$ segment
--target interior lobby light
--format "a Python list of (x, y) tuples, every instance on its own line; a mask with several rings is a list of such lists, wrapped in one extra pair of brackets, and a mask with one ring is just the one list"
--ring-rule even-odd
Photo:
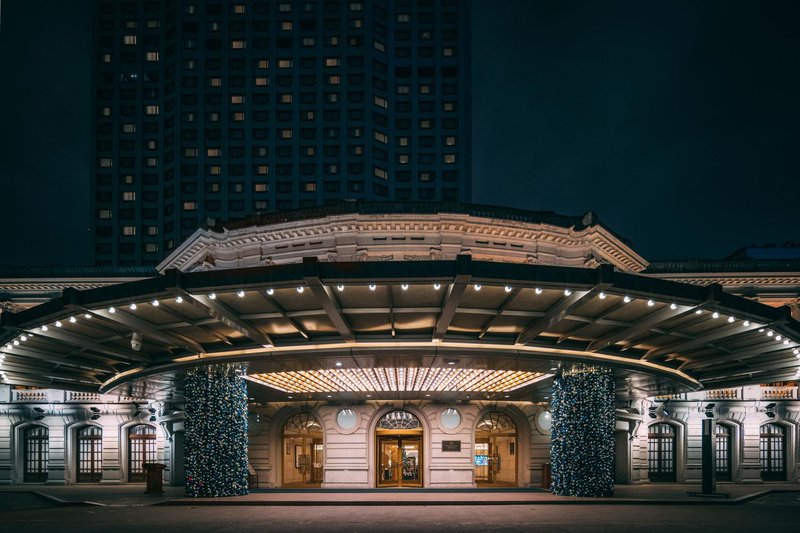
[(473, 286), (475, 291), (480, 291), (482, 287), (480, 284), (474, 284), (474, 286)]

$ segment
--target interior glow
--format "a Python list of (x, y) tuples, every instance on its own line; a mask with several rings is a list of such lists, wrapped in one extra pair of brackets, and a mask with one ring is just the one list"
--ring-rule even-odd
[(294, 393), (367, 392), (435, 392), (458, 391), (487, 392), (509, 392), (526, 386), (542, 378), (545, 373), (499, 370), (454, 368), (450, 367), (443, 368), (390, 367), (388, 368), (342, 368), (300, 371), (291, 371), (248, 375), (247, 378), (283, 392)]

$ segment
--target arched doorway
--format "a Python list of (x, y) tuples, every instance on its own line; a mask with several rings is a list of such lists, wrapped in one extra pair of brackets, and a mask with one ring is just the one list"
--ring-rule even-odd
[(715, 461), (716, 479), (719, 481), (732, 481), (732, 432), (731, 427), (717, 423), (715, 433)]
[(770, 423), (761, 426), (760, 437), (760, 448), (761, 478), (765, 481), (786, 481), (786, 428), (778, 424)]
[(516, 425), (508, 415), (500, 412), (488, 412), (478, 421), (475, 432), (474, 465), (475, 480), (478, 486), (503, 487), (517, 486), (517, 459), (518, 453)]
[(146, 473), (143, 467), (143, 463), (156, 462), (157, 458), (157, 445), (155, 428), (145, 424), (140, 424), (128, 428), (128, 449), (129, 453), (128, 470), (128, 482), (140, 483), (146, 481)]
[(313, 415), (303, 412), (291, 416), (284, 425), (281, 452), (283, 458), (282, 465), (282, 485), (286, 487), (317, 488), (321, 486), (323, 479), (324, 447), (322, 426)]
[(90, 483), (99, 482), (102, 477), (102, 429), (96, 426), (85, 426), (77, 430), (76, 463), (77, 468), (76, 479), (77, 483)]
[(674, 428), (670, 424), (664, 423), (660, 423), (650, 426), (648, 436), (648, 474), (650, 482), (676, 482), (676, 433)]
[(47, 427), (36, 425), (25, 428), (23, 434), (23, 478), (24, 482), (45, 482), (48, 478), (48, 470), (47, 466), (49, 457), (49, 431)]
[(396, 410), (385, 414), (378, 422), (376, 429), (376, 444), (377, 474), (376, 487), (422, 487), (423, 428), (419, 419), (411, 413), (401, 410)]

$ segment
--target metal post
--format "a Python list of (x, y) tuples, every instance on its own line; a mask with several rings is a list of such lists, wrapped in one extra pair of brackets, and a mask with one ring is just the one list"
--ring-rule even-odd
[(715, 494), (716, 490), (715, 467), (714, 463), (715, 457), (715, 428), (714, 419), (706, 418), (702, 422), (702, 494)]

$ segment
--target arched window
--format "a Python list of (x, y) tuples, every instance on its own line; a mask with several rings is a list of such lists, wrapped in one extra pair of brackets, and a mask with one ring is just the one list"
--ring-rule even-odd
[(421, 429), (422, 427), (418, 418), (412, 414), (406, 411), (397, 410), (388, 413), (381, 418), (378, 424), (378, 429), (393, 430), (400, 430)]
[(290, 417), (284, 425), (282, 443), (283, 469), (282, 467), (283, 486), (288, 487), (313, 488), (321, 486), (323, 476), (324, 450), (324, 441), (322, 427), (316, 418), (309, 413), (301, 412)]
[(716, 479), (720, 481), (732, 481), (732, 432), (730, 427), (722, 424), (717, 424), (715, 434), (716, 443), (715, 452), (715, 461)]
[(517, 486), (517, 428), (511, 418), (504, 413), (495, 411), (485, 414), (477, 423), (475, 433), (474, 460), (474, 477), (478, 486)]
[(77, 430), (77, 455), (76, 459), (77, 469), (77, 482), (100, 482), (102, 475), (102, 429), (96, 426), (87, 426)]
[(157, 449), (155, 428), (151, 426), (143, 424), (139, 424), (128, 429), (129, 459), (129, 469), (128, 478), (129, 482), (144, 482), (146, 479), (146, 474), (142, 463), (155, 462), (157, 459)]
[(781, 425), (770, 423), (762, 426), (760, 436), (760, 451), (761, 473), (762, 480), (769, 481), (786, 481), (786, 434), (785, 427)]
[(49, 455), (49, 431), (47, 427), (41, 426), (30, 426), (25, 429), (23, 434), (24, 474), (23, 478), (25, 482), (45, 482), (48, 478), (48, 473), (47, 466)]
[(676, 437), (675, 430), (671, 425), (664, 423), (650, 425), (648, 436), (648, 463), (649, 477), (650, 481), (661, 482), (676, 482)]

